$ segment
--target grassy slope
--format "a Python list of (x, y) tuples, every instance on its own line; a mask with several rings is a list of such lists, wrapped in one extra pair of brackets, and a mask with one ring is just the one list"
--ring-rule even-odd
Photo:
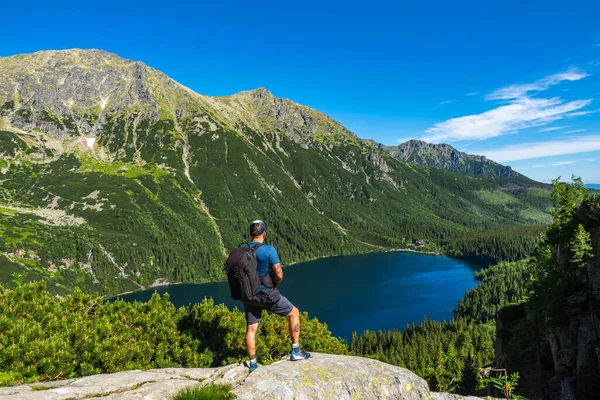
[[(262, 143), (269, 138), (249, 128), (245, 135), (222, 126), (209, 133), (190, 135), (189, 179), (185, 176), (181, 138), (171, 130), (169, 120), (142, 128), (144, 149), (137, 164), (131, 136), (119, 138), (114, 132), (123, 131), (116, 123), (100, 140), (100, 145), (122, 149), (119, 161), (107, 162), (88, 152), (69, 153), (49, 163), (23, 163), (10, 169), (4, 176), (0, 192), (6, 203), (32, 209), (54, 207), (85, 220), (86, 224), (79, 226), (50, 226), (47, 220), (27, 213), (6, 209), (0, 213), (3, 234), (0, 243), (2, 250), (9, 255), (20, 249), (33, 251), (33, 256), (1, 257), (0, 263), (5, 271), (2, 280), (8, 280), (8, 271), (27, 270), (30, 279), (42, 277), (67, 289), (79, 287), (91, 292), (111, 294), (150, 285), (159, 278), (175, 281), (219, 280), (224, 252), (236, 246), (245, 238), (247, 221), (263, 217), (272, 228), (270, 237), (287, 263), (342, 253), (353, 253), (401, 247), (418, 238), (438, 240), (448, 235), (467, 234), (473, 230), (531, 223), (506, 205), (513, 204), (539, 210), (515, 189), (502, 191), (499, 182), (492, 178), (460, 176), (439, 170), (411, 165), (383, 156), (390, 169), (385, 175), (365, 157), (373, 149), (357, 146), (335, 147), (330, 150), (306, 149), (284, 138), (278, 151), (273, 137), (269, 147)], [(492, 201), (481, 193), (501, 193), (502, 202)], [(349, 160), (352, 172), (344, 168), (339, 160)]]

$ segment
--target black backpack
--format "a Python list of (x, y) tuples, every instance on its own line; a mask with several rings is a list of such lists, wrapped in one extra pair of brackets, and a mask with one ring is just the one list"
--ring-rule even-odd
[(233, 250), (225, 262), (225, 268), (231, 292), (231, 296), (235, 300), (247, 301), (254, 297), (259, 290), (261, 285), (261, 280), (258, 273), (258, 267), (256, 257), (256, 251), (263, 243), (259, 243), (252, 247), (248, 245)]

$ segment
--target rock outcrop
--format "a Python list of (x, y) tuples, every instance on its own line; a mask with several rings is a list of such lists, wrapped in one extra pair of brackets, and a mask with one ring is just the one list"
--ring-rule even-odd
[(106, 400), (127, 399), (168, 399), (186, 387), (224, 383), (231, 384), (238, 399), (336, 399), (386, 399), (477, 400), (477, 397), (465, 397), (453, 394), (431, 392), (424, 380), (408, 370), (366, 358), (321, 354), (314, 354), (313, 358), (300, 362), (280, 361), (268, 366), (263, 366), (251, 374), (244, 365), (232, 365), (220, 368), (192, 369), (177, 368), (142, 371), (130, 371), (92, 376), (76, 379), (42, 383), (0, 389), (0, 400), (33, 400), (102, 399)]

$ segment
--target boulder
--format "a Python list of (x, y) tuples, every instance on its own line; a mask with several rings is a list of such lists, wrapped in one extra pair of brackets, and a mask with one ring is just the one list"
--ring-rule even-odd
[(268, 399), (330, 399), (334, 400), (371, 399), (399, 399), (414, 400), (437, 399), (442, 400), (477, 399), (473, 397), (465, 397), (452, 394), (431, 392), (425, 380), (408, 370), (368, 358), (320, 354), (314, 354), (312, 359), (294, 362), (283, 360), (266, 367), (261, 367), (247, 377), (242, 384), (233, 389), (239, 399), (249, 400)]

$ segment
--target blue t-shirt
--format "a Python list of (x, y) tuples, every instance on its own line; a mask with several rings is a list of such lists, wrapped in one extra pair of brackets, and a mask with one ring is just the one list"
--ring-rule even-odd
[[(259, 277), (264, 277), (269, 275), (271, 267), (272, 266), (280, 262), (279, 256), (277, 252), (274, 247), (268, 244), (264, 244), (256, 250), (256, 254), (258, 269)], [(249, 244), (252, 248), (260, 242), (252, 242)], [(267, 288), (261, 284), (260, 291)]]

